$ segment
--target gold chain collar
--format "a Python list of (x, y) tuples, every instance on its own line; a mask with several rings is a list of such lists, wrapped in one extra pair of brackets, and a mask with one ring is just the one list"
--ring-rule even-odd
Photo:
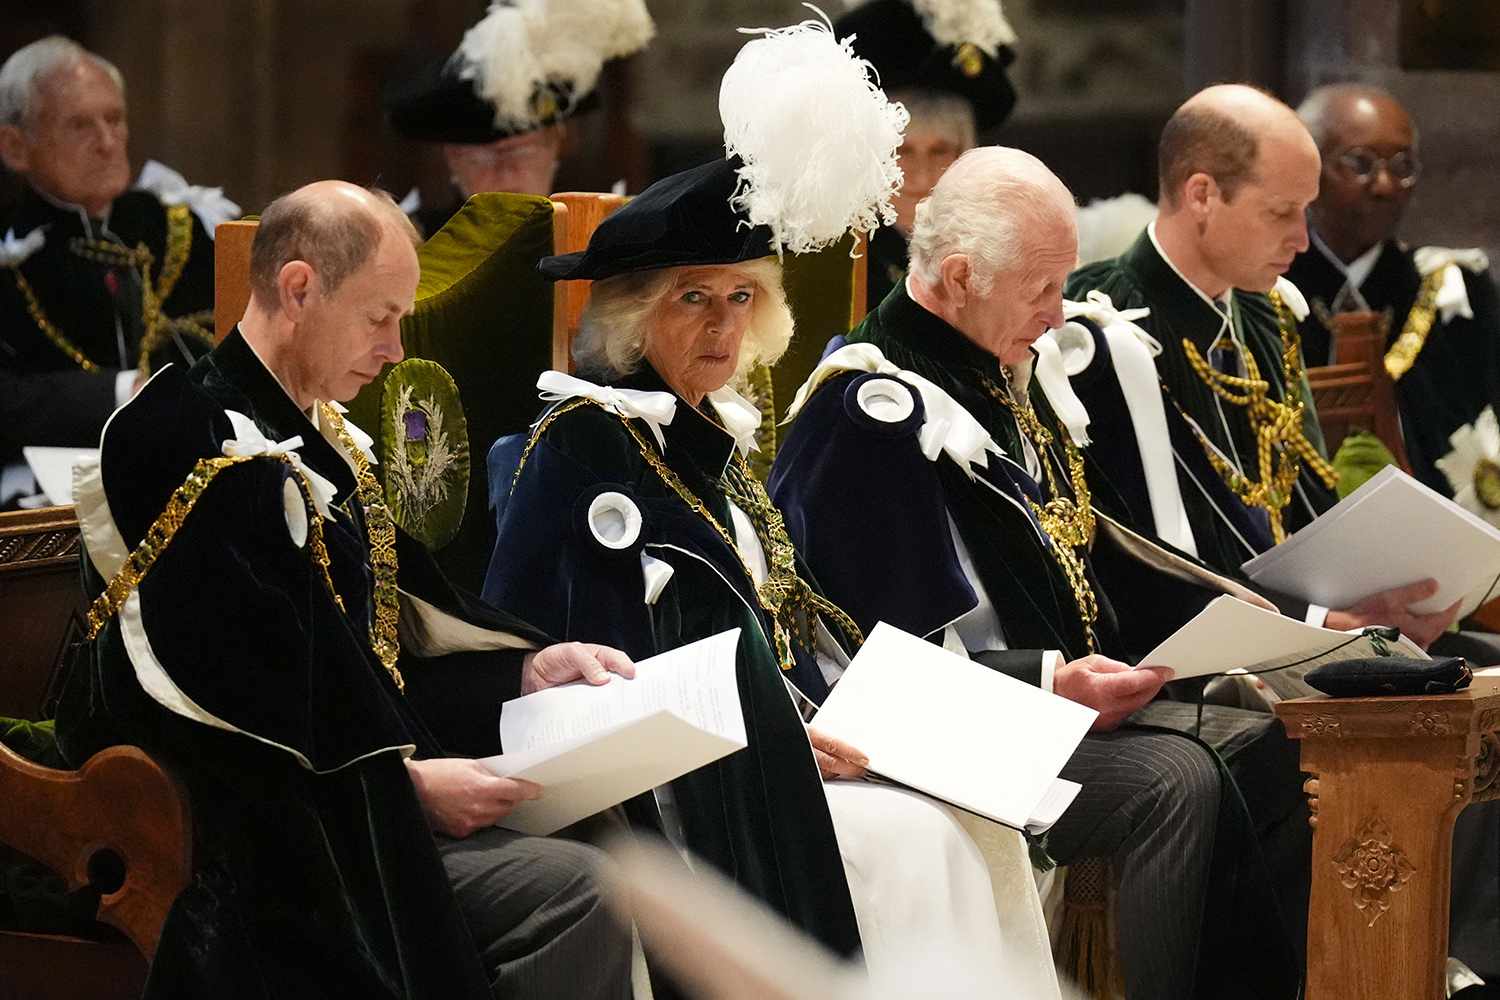
[(324, 519), (312, 501), (313, 491), (307, 476), (288, 455), (277, 455), (218, 457), (199, 459), (182, 485), (173, 492), (163, 510), (151, 524), (140, 543), (131, 552), (86, 612), (87, 638), (93, 640), (145, 578), (157, 559), (168, 547), (206, 489), (219, 473), (232, 466), (257, 459), (282, 461), (293, 475), (303, 499), (308, 518), (308, 549), (319, 570), (323, 583), (339, 609), (347, 615), (344, 603), (336, 591), (329, 571), (330, 561), (323, 534)]
[(372, 649), (399, 689), (404, 692), (404, 680), (397, 665), (400, 656), (399, 623), (398, 564), (395, 540), (395, 522), (386, 503), (383, 490), (371, 471), (369, 463), (349, 432), (342, 415), (325, 401), (320, 404), (320, 413), (355, 466), (358, 501), (363, 508), (370, 560), (374, 577), (374, 615), (369, 627), (369, 638)]
[[(753, 573), (732, 535), (702, 499), (697, 496), (663, 460), (654, 447), (627, 417), (620, 421), (635, 442), (642, 457), (657, 476), (694, 513), (704, 520), (735, 554), (761, 609), (772, 620), (774, 650), (783, 671), (794, 667), (793, 634), (797, 635), (807, 649), (813, 646), (811, 616), (821, 614), (837, 625), (857, 647), (864, 642), (863, 632), (847, 613), (814, 591), (796, 571), (795, 548), (785, 528), (784, 519), (736, 448), (721, 483), (728, 497), (746, 513), (765, 552), (769, 571), (767, 581), (756, 587)], [(577, 398), (554, 408), (536, 427), (523, 451), (512, 480), (513, 490), (532, 451), (553, 421), (570, 411), (586, 405), (601, 405), (591, 399)]]
[(1033, 445), (1044, 476), (1045, 503), (1039, 504), (1027, 497), (1027, 502), (1052, 544), (1050, 548), (1071, 589), (1083, 626), (1084, 634), (1090, 652), (1096, 651), (1094, 628), (1098, 618), (1097, 598), (1087, 574), (1085, 555), (1094, 538), (1095, 522), (1080, 449), (1064, 434), (1062, 443), (1068, 466), (1070, 493), (1053, 470), (1050, 449), (1055, 437), (1041, 422), (1028, 398), (1014, 390), (1009, 369), (1002, 368), (1004, 384), (999, 384), (981, 372), (979, 377), (984, 390), (1013, 416), (1019, 430)]
[(1387, 352), (1384, 358), (1384, 366), (1392, 381), (1399, 381), (1410, 369), (1423, 348), (1434, 325), (1436, 316), (1436, 298), (1444, 282), (1445, 268), (1439, 268), (1423, 278), (1417, 297), (1408, 314), (1402, 330)]
[(1303, 376), (1300, 341), (1296, 331), (1296, 321), (1280, 295), (1275, 290), (1267, 294), (1275, 312), (1282, 343), (1283, 401), (1270, 398), (1268, 381), (1262, 377), (1253, 352), (1230, 340), (1245, 364), (1246, 377), (1233, 376), (1213, 368), (1188, 337), (1181, 341), (1190, 366), (1207, 387), (1222, 401), (1245, 409), (1256, 441), (1258, 480), (1250, 479), (1223, 458), (1196, 422), (1188, 421), (1210, 462), (1227, 486), (1247, 505), (1267, 511), (1274, 542), (1280, 543), (1286, 536), (1282, 513), (1290, 501), (1304, 462), (1330, 488), (1337, 482), (1337, 473), (1306, 437), (1302, 427), (1306, 403), (1296, 396)]
[[(207, 310), (176, 318), (165, 317), (160, 306), (172, 293), (184, 270), (191, 251), (192, 224), (189, 210), (185, 205), (166, 206), (167, 229), (166, 250), (161, 274), (154, 287), (150, 277), (155, 258), (143, 243), (132, 248), (111, 242), (78, 238), (69, 241), (69, 250), (83, 259), (109, 266), (135, 269), (140, 277), (142, 294), (142, 337), (139, 350), (141, 374), (149, 374), (149, 355), (174, 334), (190, 335), (208, 344), (212, 344), (212, 312)], [(103, 369), (86, 356), (46, 315), (33, 288), (16, 263), (9, 266), (30, 317), (47, 339), (85, 372), (96, 374)]]

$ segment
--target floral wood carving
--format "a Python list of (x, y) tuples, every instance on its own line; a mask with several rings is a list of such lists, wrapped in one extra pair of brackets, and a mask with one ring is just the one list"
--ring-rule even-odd
[(1473, 801), (1487, 801), (1500, 797), (1500, 735), (1492, 733), (1483, 733), (1480, 738), (1479, 751), (1474, 763), (1473, 788)]
[(1314, 715), (1302, 720), (1302, 731), (1305, 736), (1321, 736), (1326, 735), (1341, 736), (1341, 723), (1337, 718), (1327, 715)]
[(1491, 708), (1484, 711), (1480, 714), (1477, 726), (1478, 731), (1482, 734), (1492, 732), (1497, 729), (1500, 729), (1500, 709)]
[(1446, 716), (1438, 712), (1425, 712), (1420, 710), (1415, 712), (1410, 724), (1410, 732), (1414, 735), (1444, 736), (1450, 734), (1451, 726)]
[(1367, 926), (1372, 926), (1390, 907), (1390, 894), (1403, 888), (1416, 872), (1403, 850), (1392, 843), (1392, 834), (1388, 826), (1377, 817), (1366, 821), (1355, 835), (1332, 858), (1343, 886), (1352, 891), (1356, 908), (1368, 914)]

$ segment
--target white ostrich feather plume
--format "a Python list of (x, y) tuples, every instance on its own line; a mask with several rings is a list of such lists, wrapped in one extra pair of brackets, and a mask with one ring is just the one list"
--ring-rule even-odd
[[(908, 0), (920, 15), (929, 33), (941, 44), (955, 46), (970, 42), (991, 57), (995, 57), (1000, 47), (1014, 44), (1018, 37), (1004, 16), (1000, 0)], [(860, 6), (865, 0), (846, 0), (846, 6), (853, 8)]]
[(643, 0), (501, 0), (492, 4), (484, 18), (467, 31), (454, 57), (461, 78), (473, 81), (476, 93), (496, 106), (496, 126), (518, 130), (542, 124), (532, 102), (538, 88), (549, 84), (569, 87), (575, 102), (594, 89), (604, 62), (640, 51), (654, 36), (655, 28)]
[(837, 40), (823, 12), (806, 3), (820, 18), (783, 29), (740, 29), (761, 36), (746, 43), (722, 79), (719, 102), (727, 156), (739, 156), (743, 163), (732, 205), (754, 224), (770, 227), (777, 250), (804, 253), (824, 248), (851, 230), (867, 233), (896, 219), (892, 201), (904, 181), (896, 157), (909, 116), (903, 105), (889, 101), (876, 84), (872, 65), (855, 55), (848, 40)]

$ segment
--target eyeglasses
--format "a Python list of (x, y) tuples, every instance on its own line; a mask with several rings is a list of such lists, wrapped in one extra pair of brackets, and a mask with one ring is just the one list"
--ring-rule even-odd
[(1389, 157), (1381, 157), (1370, 150), (1362, 147), (1355, 147), (1338, 154), (1338, 163), (1352, 175), (1359, 183), (1368, 185), (1373, 182), (1379, 171), (1384, 170), (1394, 184), (1403, 189), (1410, 188), (1416, 183), (1422, 165), (1412, 151), (1402, 150)]

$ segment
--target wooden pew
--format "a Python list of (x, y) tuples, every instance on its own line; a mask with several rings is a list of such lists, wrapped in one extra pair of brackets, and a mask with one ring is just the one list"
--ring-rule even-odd
[(1333, 356), (1338, 363), (1307, 369), (1307, 375), (1330, 458), (1350, 431), (1361, 428), (1374, 434), (1390, 451), (1402, 468), (1409, 470), (1400, 425), (1393, 383), (1384, 366), (1384, 356), (1389, 317), (1371, 312), (1330, 314), (1325, 321), (1333, 341)]
[[(95, 756), (76, 772), (41, 767), (0, 747), (0, 843), (42, 863), (63, 877), (71, 891), (92, 884), (100, 893), (98, 920), (121, 933), (96, 940), (59, 935), (0, 932), (0, 998), (105, 998), (138, 996), (168, 909), (190, 877), (191, 834), (187, 797), (177, 781), (138, 747), (113, 747)], [(31, 720), (50, 714), (58, 691), (60, 668), (68, 640), (78, 635), (85, 600), (79, 581), (79, 528), (71, 507), (0, 514), (0, 631), (7, 637), (0, 658), (0, 715)]]

